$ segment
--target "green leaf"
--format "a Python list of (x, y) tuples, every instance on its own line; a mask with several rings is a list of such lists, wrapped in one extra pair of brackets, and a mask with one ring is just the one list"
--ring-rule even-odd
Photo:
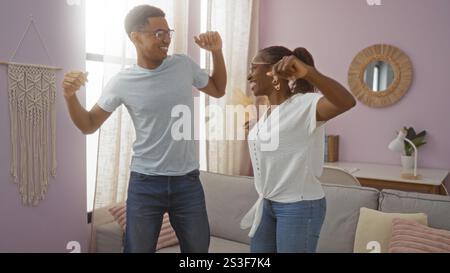
[(427, 132), (425, 130), (416, 135), (416, 139), (418, 137), (425, 137)]
[(418, 148), (422, 146), (428, 142), (423, 142), (421, 143), (417, 145), (416, 144), (416, 148)]
[(410, 140), (415, 138), (416, 134), (414, 129), (412, 128), (414, 127), (410, 127), (408, 128), (407, 129), (407, 133), (406, 138), (410, 139)]
[(425, 137), (423, 136), (424, 137), (419, 137), (412, 140), (411, 140), (414, 144), (414, 145), (418, 146), (418, 145), (423, 143), (424, 141), (425, 143)]
[(404, 141), (404, 149), (405, 155), (410, 156), (412, 153), (413, 148), (408, 142)]
[[(425, 129), (418, 134), (417, 135), (416, 132), (413, 127), (408, 127), (404, 126), (403, 128), (406, 132), (406, 138), (408, 139), (418, 148), (422, 146), (428, 142), (425, 141), (425, 137), (427, 133)], [(414, 153), (414, 149), (410, 143), (406, 141), (404, 141), (404, 151), (405, 155), (410, 156)]]

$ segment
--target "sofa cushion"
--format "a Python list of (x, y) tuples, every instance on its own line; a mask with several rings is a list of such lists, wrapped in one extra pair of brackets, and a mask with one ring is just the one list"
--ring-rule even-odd
[(349, 253), (353, 252), (354, 242), (354, 238), (359, 217), (360, 209), (362, 207), (377, 209), (378, 205), (378, 199), (379, 191), (375, 189), (355, 186), (331, 185), (323, 184), (327, 202), (327, 208), (326, 215), (318, 243), (317, 252), (338, 252)]
[(96, 232), (95, 237), (96, 243), (95, 248), (96, 246), (95, 252), (100, 253), (123, 253), (122, 245), (123, 247), (123, 231), (119, 225), (116, 221), (112, 221), (112, 222), (96, 226), (95, 231)]
[(209, 172), (201, 172), (200, 177), (205, 193), (206, 204), (210, 227), (211, 235), (222, 238), (242, 243), (249, 244), (250, 241), (248, 236), (249, 230), (242, 230), (240, 227), (240, 221), (257, 200), (258, 195), (254, 187), (253, 178), (249, 177), (223, 175)]
[[(244, 244), (212, 236), (211, 239), (209, 249), (209, 253), (249, 253), (250, 251), (250, 247), (248, 244)], [(176, 245), (158, 250), (157, 253), (180, 253), (180, 250), (179, 245)]]
[[(118, 223), (114, 221), (106, 224), (99, 225), (96, 229), (96, 237), (97, 243), (95, 252), (100, 253), (123, 253), (123, 234), (121, 229)], [(211, 236), (210, 240), (209, 253), (250, 253), (250, 246), (246, 244)], [(156, 251), (158, 253), (180, 253), (180, 249), (178, 244), (170, 244), (170, 246), (164, 246)]]
[(387, 213), (362, 207), (360, 210), (360, 215), (355, 235), (354, 252), (359, 253), (379, 252), (384, 253), (388, 252), (389, 247), (389, 243), (391, 239), (392, 225), (393, 220), (397, 218), (411, 220), (427, 225), (427, 216), (422, 213), (410, 213), (406, 214), (396, 213)]
[(380, 195), (379, 206), (379, 210), (385, 212), (414, 213), (420, 212), (425, 213), (428, 217), (428, 226), (440, 229), (450, 230), (450, 197), (438, 195), (399, 191), (393, 190), (383, 190)]
[(431, 228), (416, 222), (402, 219), (394, 219), (392, 223), (392, 235), (389, 247), (389, 253), (450, 253), (450, 231)]

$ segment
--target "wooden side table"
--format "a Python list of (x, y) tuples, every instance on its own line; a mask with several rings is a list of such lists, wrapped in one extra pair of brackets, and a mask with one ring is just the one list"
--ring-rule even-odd
[(364, 163), (346, 162), (336, 162), (330, 163), (326, 162), (324, 165), (338, 167), (344, 169), (353, 174), (360, 182), (362, 186), (375, 188), (379, 190), (386, 189), (392, 189), (406, 191), (410, 191), (433, 194), (446, 194), (443, 183), (449, 172), (448, 170), (423, 168), (417, 169), (417, 173), (421, 175), (421, 179), (415, 180), (401, 178), (402, 171), (402, 166)]

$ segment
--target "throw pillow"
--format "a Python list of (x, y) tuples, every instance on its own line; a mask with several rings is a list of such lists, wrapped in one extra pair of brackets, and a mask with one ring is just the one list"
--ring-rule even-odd
[(165, 212), (163, 219), (163, 221), (161, 229), (156, 248), (156, 250), (171, 246), (176, 245), (178, 244), (178, 240), (175, 232), (170, 223), (169, 215)]
[[(178, 240), (175, 232), (171, 225), (168, 213), (165, 213), (163, 217), (163, 221), (157, 243), (156, 250), (178, 244)], [(109, 211), (121, 228), (123, 232), (125, 232), (126, 226), (126, 205), (123, 203), (117, 205), (110, 208)]]
[(402, 219), (394, 219), (392, 225), (392, 235), (389, 247), (389, 253), (450, 253), (450, 231), (432, 228), (413, 221)]
[(114, 218), (114, 220), (118, 223), (122, 230), (123, 231), (125, 231), (126, 225), (126, 207), (124, 203), (117, 205), (110, 208), (108, 210)]
[(406, 214), (396, 213), (387, 213), (362, 207), (360, 213), (355, 236), (354, 249), (354, 253), (366, 253), (371, 252), (372, 248), (378, 246), (380, 252), (384, 253), (388, 252), (392, 229), (392, 220), (396, 218), (407, 219), (415, 221), (427, 225), (427, 215), (423, 213)]

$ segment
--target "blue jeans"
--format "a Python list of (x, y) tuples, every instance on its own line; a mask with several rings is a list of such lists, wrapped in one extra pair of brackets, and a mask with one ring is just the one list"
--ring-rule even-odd
[(171, 225), (174, 229), (180, 244), (181, 253), (207, 253), (209, 248), (210, 236), (209, 226), (206, 208), (203, 188), (199, 179), (199, 171), (195, 170), (183, 176), (153, 176), (132, 172), (131, 171), (129, 183), (127, 203), (127, 221), (125, 235), (124, 252), (154, 253), (162, 224), (164, 212), (168, 212)]
[(326, 212), (326, 200), (323, 198), (318, 200), (308, 200), (291, 203), (284, 203), (276, 202), (264, 199), (262, 220), (251, 241), (251, 253), (311, 253), (316, 251), (318, 240)]

